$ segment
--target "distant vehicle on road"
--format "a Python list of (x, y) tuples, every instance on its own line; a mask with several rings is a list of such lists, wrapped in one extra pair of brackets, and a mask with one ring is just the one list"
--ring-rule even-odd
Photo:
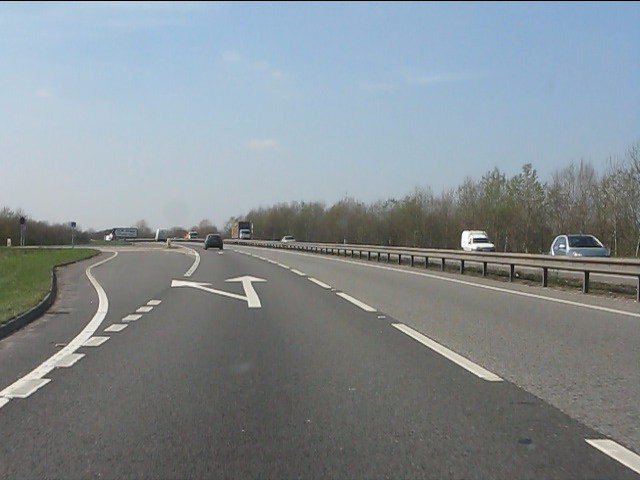
[(289, 243), (294, 242), (296, 241), (294, 237), (290, 235), (285, 235), (281, 240), (282, 243)]
[(473, 252), (495, 252), (496, 250), (495, 245), (490, 241), (486, 231), (472, 230), (466, 230), (462, 232), (461, 241), (461, 246), (463, 250)]
[(218, 234), (208, 234), (205, 239), (204, 244), (204, 248), (206, 251), (209, 247), (214, 248), (219, 248), (221, 251), (223, 248), (223, 241), (222, 237)]
[(586, 234), (561, 234), (556, 237), (552, 243), (550, 254), (553, 256), (562, 256), (579, 257), (583, 256), (596, 257), (610, 257), (610, 250), (606, 248), (603, 245), (595, 236)]
[[(251, 239), (253, 230), (252, 223), (248, 221), (238, 221), (232, 225), (231, 236), (232, 239), (247, 239)], [(248, 233), (248, 238), (247, 237), (247, 231)]]
[(134, 227), (115, 227), (117, 228), (112, 228), (109, 234), (105, 235), (104, 239), (107, 241), (112, 241), (131, 238), (137, 238), (138, 234), (138, 229)]
[(168, 236), (168, 231), (165, 229), (157, 229), (155, 235), (155, 241), (158, 242), (163, 242), (167, 240)]
[(189, 233), (188, 231), (187, 238), (190, 239), (197, 239), (198, 237), (198, 232), (196, 231), (190, 231)]

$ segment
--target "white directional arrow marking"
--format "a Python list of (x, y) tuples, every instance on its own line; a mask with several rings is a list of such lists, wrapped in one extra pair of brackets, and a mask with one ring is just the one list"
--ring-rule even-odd
[(255, 277), (249, 276), (236, 277), (238, 278), (230, 279), (226, 280), (226, 282), (241, 282), (243, 286), (245, 292), (246, 298), (248, 304), (248, 308), (261, 308), (261, 303), (258, 296), (253, 287), (252, 282), (266, 282), (266, 280)]
[(248, 308), (261, 308), (261, 303), (252, 285), (252, 282), (266, 282), (266, 280), (249, 276), (244, 276), (227, 280), (227, 282), (241, 282), (245, 292), (245, 296), (210, 288), (209, 289), (210, 283), (206, 283), (180, 280), (172, 280), (171, 287), (188, 287), (198, 289), (223, 296), (248, 302)]

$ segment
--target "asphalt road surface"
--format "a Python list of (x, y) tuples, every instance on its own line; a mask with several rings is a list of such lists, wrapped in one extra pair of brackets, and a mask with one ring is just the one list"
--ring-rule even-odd
[(457, 282), (445, 274), (415, 275), (398, 268), (379, 268), (307, 255), (228, 246), (221, 252), (190, 245), (186, 248), (130, 247), (63, 269), (59, 297), (48, 315), (0, 342), (0, 477), (5, 478), (289, 478), (640, 479), (638, 396), (639, 337), (640, 313), (633, 303), (581, 306), (578, 297), (539, 297), (536, 289), (503, 291), (504, 285), (476, 279)]

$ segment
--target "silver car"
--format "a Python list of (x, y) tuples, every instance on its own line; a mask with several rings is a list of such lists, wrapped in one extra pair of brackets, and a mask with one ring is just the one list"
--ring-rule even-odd
[(564, 234), (556, 237), (551, 246), (550, 254), (554, 256), (564, 256), (579, 257), (583, 256), (596, 257), (610, 257), (610, 252), (597, 238), (592, 235), (580, 234)]

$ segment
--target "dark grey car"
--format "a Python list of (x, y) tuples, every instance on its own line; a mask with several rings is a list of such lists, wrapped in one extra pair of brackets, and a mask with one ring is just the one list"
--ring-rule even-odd
[(219, 248), (221, 251), (223, 248), (223, 241), (222, 237), (218, 234), (208, 234), (205, 239), (204, 244), (204, 248), (205, 250), (209, 248), (210, 247), (215, 248)]
[(579, 257), (583, 256), (596, 257), (609, 257), (610, 253), (597, 238), (592, 235), (580, 234), (564, 234), (556, 237), (552, 244), (550, 253), (554, 256), (564, 256)]

